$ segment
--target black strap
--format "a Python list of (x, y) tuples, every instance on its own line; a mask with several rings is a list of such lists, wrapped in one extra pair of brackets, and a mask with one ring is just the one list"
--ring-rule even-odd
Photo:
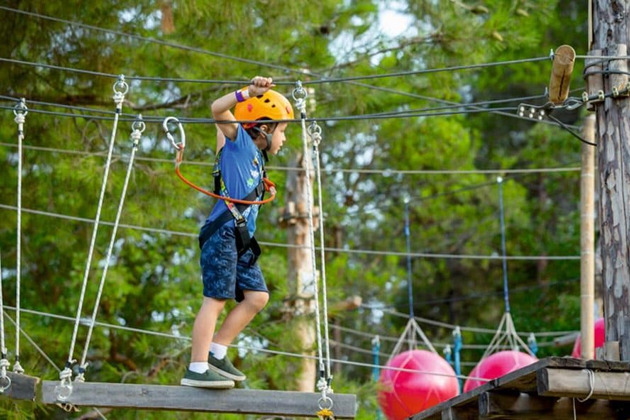
[[(229, 221), (234, 219), (232, 213), (227, 209), (216, 218), (216, 219), (209, 223), (207, 223), (201, 228), (199, 236), (199, 247), (201, 249), (207, 240), (222, 226)], [(261, 188), (264, 193), (264, 184), (261, 182), (257, 187), (246, 196), (243, 200), (248, 201), (254, 201), (261, 193)], [(245, 210), (251, 205), (247, 204), (237, 203), (236, 207), (241, 214)], [(249, 235), (247, 235), (248, 239)]]

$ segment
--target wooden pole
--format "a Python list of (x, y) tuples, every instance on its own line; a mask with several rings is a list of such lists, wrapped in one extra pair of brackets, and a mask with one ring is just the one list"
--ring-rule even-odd
[[(628, 118), (630, 107), (627, 97), (622, 95), (627, 85), (627, 75), (604, 77), (604, 93), (609, 96), (602, 102), (595, 105), (597, 118), (598, 170), (600, 182), (599, 206), (601, 247), (604, 288), (604, 312), (606, 320), (606, 358), (613, 361), (617, 348), (622, 361), (630, 361), (630, 148), (630, 126)], [(630, 0), (593, 0), (593, 48), (601, 50), (605, 56), (614, 56), (625, 55), (629, 34), (628, 22), (630, 9)], [(607, 60), (603, 62), (604, 70), (622, 68), (628, 61), (624, 60)]]
[[(581, 357), (589, 360), (594, 358), (594, 278), (595, 266), (594, 241), (595, 235), (594, 224), (595, 220), (594, 203), (594, 190), (595, 186), (594, 177), (595, 147), (582, 143), (581, 199)], [(583, 133), (584, 138), (590, 142), (594, 142), (595, 134), (595, 114), (590, 114), (585, 118)]]

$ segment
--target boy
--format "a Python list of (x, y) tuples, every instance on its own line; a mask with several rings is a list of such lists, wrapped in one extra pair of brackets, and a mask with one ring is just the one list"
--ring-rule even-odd
[[(220, 200), (214, 207), (200, 233), (201, 263), (203, 283), (203, 302), (193, 325), (191, 362), (180, 385), (210, 388), (232, 388), (235, 381), (242, 381), (247, 377), (235, 368), (226, 356), (228, 346), (266, 304), (269, 298), (269, 293), (260, 269), (256, 261), (261, 251), (253, 237), (255, 230), (259, 205), (236, 204)], [(218, 157), (218, 172), (215, 168), (215, 189), (219, 190), (222, 196), (249, 201), (260, 201), (264, 189), (262, 181), (264, 160), (268, 153), (276, 155), (286, 139), (284, 133), (288, 122), (269, 122), (269, 120), (293, 120), (293, 109), (285, 97), (270, 89), (273, 85), (271, 78), (256, 76), (247, 88), (227, 94), (213, 102), (211, 109), (218, 128), (223, 135), (217, 137), (218, 149), (222, 148)], [(228, 299), (235, 299), (238, 303), (228, 314), (218, 332), (214, 335), (217, 320)], [(266, 122), (236, 123), (236, 119), (244, 121), (268, 120)], [(229, 110), (236, 105), (235, 115)]]

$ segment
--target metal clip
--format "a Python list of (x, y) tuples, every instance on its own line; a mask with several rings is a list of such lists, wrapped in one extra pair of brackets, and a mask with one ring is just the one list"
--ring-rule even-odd
[[(170, 141), (174, 148), (179, 151), (185, 148), (185, 132), (182, 125), (179, 120), (175, 117), (166, 117), (163, 122), (163, 129), (167, 137)], [(177, 123), (178, 127), (181, 137), (181, 141), (177, 144), (172, 134), (169, 129), (168, 124), (171, 121)]]

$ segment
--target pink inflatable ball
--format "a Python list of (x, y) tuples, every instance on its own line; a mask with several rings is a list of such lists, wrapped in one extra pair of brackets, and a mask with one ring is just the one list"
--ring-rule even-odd
[[(605, 318), (601, 318), (594, 322), (594, 359), (595, 357), (595, 349), (603, 347), (605, 340)], [(573, 350), (570, 357), (577, 358), (581, 358), (582, 353), (581, 350), (581, 334), (578, 335), (574, 344)]]
[(474, 377), (491, 380), (505, 375), (513, 371), (529, 365), (536, 362), (538, 359), (526, 353), (518, 351), (500, 351), (489, 356), (481, 360), (470, 373), (464, 385), (464, 392), (468, 392), (488, 382)]
[[(389, 361), (386, 366), (381, 372), (379, 383), (378, 400), (382, 411), (389, 420), (399, 420), (406, 419), (422, 411), (458, 395), (459, 391), (458, 381), (452, 367), (440, 355), (424, 350), (411, 350), (399, 354)], [(387, 369), (387, 367), (415, 370), (420, 372), (411, 372)]]

